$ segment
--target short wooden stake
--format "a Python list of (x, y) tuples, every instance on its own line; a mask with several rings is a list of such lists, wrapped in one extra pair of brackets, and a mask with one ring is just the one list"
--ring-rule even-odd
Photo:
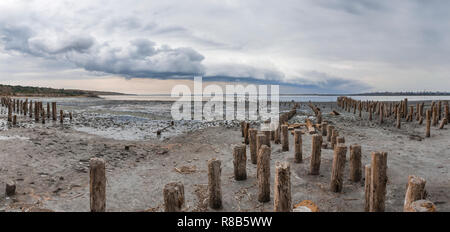
[(15, 195), (16, 189), (16, 184), (15, 182), (11, 180), (12, 181), (8, 181), (6, 182), (5, 191), (5, 195), (9, 197), (10, 196), (11, 196)]
[(409, 176), (408, 179), (408, 184), (405, 197), (404, 206), (404, 211), (406, 212), (410, 211), (411, 203), (415, 201), (424, 199), (425, 191), (425, 186), (426, 182), (425, 179), (415, 176)]
[(164, 202), (164, 206), (165, 212), (180, 212), (184, 209), (185, 200), (184, 187), (182, 183), (178, 182), (172, 182), (165, 185), (163, 191)]
[(276, 165), (274, 187), (274, 212), (290, 212), (292, 207), (291, 204), (291, 192), (290, 171), (290, 167), (289, 163), (285, 162), (277, 162)]
[(91, 158), (90, 161), (90, 206), (91, 212), (105, 212), (106, 206), (106, 181), (105, 162), (103, 159), (97, 158)]
[(221, 161), (219, 160), (213, 159), (208, 161), (208, 190), (209, 196), (208, 200), (209, 202), (209, 206), (214, 209), (218, 209), (222, 208), (222, 201), (221, 180)]

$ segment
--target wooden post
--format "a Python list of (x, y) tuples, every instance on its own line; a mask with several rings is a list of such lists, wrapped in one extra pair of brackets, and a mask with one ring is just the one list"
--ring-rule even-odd
[(15, 125), (17, 124), (17, 115), (14, 115), (13, 118), (12, 124)]
[(361, 165), (362, 167), (361, 158), (361, 146), (357, 144), (355, 144), (350, 146), (350, 180), (353, 182), (358, 182), (361, 180), (362, 174)]
[(282, 150), (283, 152), (288, 151), (289, 151), (288, 129), (288, 126), (287, 125), (283, 125), (281, 126), (282, 138)]
[(319, 175), (320, 170), (321, 158), (321, 151), (322, 137), (319, 135), (313, 135), (312, 138), (312, 150), (310, 162), (310, 175)]
[(270, 201), (270, 159), (271, 151), (269, 147), (265, 145), (262, 145), (262, 146), (258, 153), (257, 171), (258, 187), (258, 201), (261, 202), (266, 202)]
[(39, 120), (39, 112), (40, 114), (39, 107), (39, 102), (35, 101), (35, 107), (34, 105), (35, 109), (34, 107), (35, 121), (38, 122)]
[(335, 129), (332, 131), (331, 144), (332, 149), (334, 149), (336, 144), (337, 144), (337, 138), (339, 135), (338, 131)]
[(339, 144), (345, 144), (345, 137), (341, 136), (342, 137), (337, 137), (336, 143)]
[(409, 207), (409, 211), (407, 212), (436, 212), (436, 207), (433, 202), (426, 200), (419, 200), (412, 203), (411, 202), (411, 207)]
[(245, 144), (249, 144), (249, 136), (248, 132), (250, 125), (249, 123), (245, 122), (244, 123), (244, 142)]
[(383, 122), (384, 111), (383, 108), (383, 104), (379, 104), (379, 123), (382, 124)]
[(257, 130), (253, 128), (250, 128), (249, 131), (249, 143), (250, 155), (251, 161), (253, 164), (257, 164), (257, 156), (258, 152), (257, 147), (257, 142), (256, 138), (257, 134)]
[(401, 116), (400, 107), (398, 107), (397, 110), (396, 114), (397, 112), (397, 128), (400, 129), (401, 127)]
[(105, 212), (106, 206), (106, 181), (105, 162), (103, 159), (97, 158), (91, 158), (90, 161), (90, 206), (91, 212)]
[(435, 105), (432, 109), (432, 124), (433, 126), (437, 126), (438, 122), (437, 111), (437, 106)]
[(29, 117), (32, 118), (33, 103), (31, 99), (30, 101), (29, 110)]
[(444, 118), (448, 119), (446, 120), (446, 124), (448, 124), (450, 119), (449, 116), (450, 116), (449, 113), (449, 106), (447, 102), (444, 107)]
[(447, 119), (445, 118), (443, 118), (439, 126), (439, 129), (443, 129), (445, 124), (447, 124)]
[(51, 103), (47, 102), (47, 117), (49, 120), (51, 112), (50, 108), (50, 104)]
[(213, 159), (208, 161), (208, 178), (209, 206), (214, 209), (218, 209), (222, 208), (222, 201), (221, 180), (221, 161), (219, 160)]
[(404, 206), (404, 212), (406, 212), (410, 211), (410, 209), (411, 203), (415, 201), (424, 199), (425, 191), (425, 186), (426, 182), (425, 179), (415, 176), (409, 176), (408, 179), (408, 184), (405, 197)]
[(302, 139), (301, 130), (296, 129), (295, 131), (294, 129), (294, 162), (297, 163), (302, 163)]
[(264, 134), (258, 133), (257, 136), (257, 148), (256, 146), (257, 150), (256, 148), (257, 155), (258, 154), (260, 149), (262, 145), (265, 145), (266, 141), (266, 136)]
[(321, 127), (322, 136), (327, 136), (327, 132), (328, 124), (327, 122), (322, 122)]
[(289, 163), (285, 162), (282, 163), (278, 162), (276, 164), (274, 187), (274, 212), (291, 212), (291, 192), (290, 171), (290, 167)]
[(8, 106), (8, 122), (12, 122), (12, 107), (10, 103)]
[(274, 143), (276, 144), (280, 144), (281, 142), (281, 129), (280, 125), (278, 125), (275, 131), (274, 137), (275, 135)]
[(245, 134), (244, 129), (245, 125), (245, 121), (241, 121), (240, 123), (241, 127), (241, 133), (243, 138), (245, 136), (244, 132)]
[(427, 110), (426, 113), (426, 137), (430, 137), (431, 120), (431, 110)]
[(182, 183), (178, 182), (173, 182), (166, 184), (163, 189), (164, 205), (165, 212), (180, 212), (184, 209), (185, 200), (184, 187)]
[(271, 147), (271, 143), (270, 139), (271, 133), (270, 135), (270, 130), (267, 130), (263, 131), (263, 132), (266, 137), (265, 136), (265, 140), (264, 144), (268, 146), (269, 147)]
[(364, 187), (365, 193), (365, 212), (369, 212), (370, 211), (371, 187), (370, 189), (371, 177), (371, 166), (369, 165), (365, 165), (365, 183)]
[(10, 196), (11, 196), (15, 195), (16, 187), (16, 183), (13, 181), (11, 180), (6, 182), (5, 191), (5, 195), (9, 197)]
[(332, 133), (334, 129), (334, 126), (330, 125), (329, 125), (327, 129), (327, 141), (330, 142), (331, 142)]
[(246, 153), (246, 145), (238, 145), (233, 148), (233, 155), (234, 161), (233, 159), (234, 169), (234, 179), (238, 181), (247, 179), (246, 166), (246, 162), (247, 158)]
[(371, 162), (371, 193), (370, 208), (370, 212), (384, 212), (385, 206), (386, 187), (387, 181), (387, 152), (373, 152)]
[(369, 121), (372, 121), (373, 107), (371, 106), (369, 106)]
[(342, 190), (343, 183), (343, 179), (345, 164), (347, 148), (344, 144), (337, 144), (336, 148), (334, 150), (333, 160), (332, 167), (331, 177), (330, 190), (333, 192), (341, 192)]
[(69, 112), (69, 118), (71, 122), (72, 120), (72, 112)]

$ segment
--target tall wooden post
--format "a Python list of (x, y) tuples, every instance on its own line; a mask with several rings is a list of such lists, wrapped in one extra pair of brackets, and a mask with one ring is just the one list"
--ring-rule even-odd
[(287, 125), (283, 125), (281, 126), (282, 138), (282, 151), (289, 151), (289, 142), (288, 131), (288, 127)]
[(265, 145), (262, 145), (262, 146), (258, 153), (257, 171), (258, 187), (258, 201), (261, 202), (266, 202), (270, 201), (270, 159), (271, 151), (269, 147)]
[(385, 208), (386, 187), (387, 181), (387, 152), (373, 152), (371, 162), (371, 193), (370, 208), (370, 212), (384, 212)]
[(432, 111), (428, 110), (426, 112), (426, 137), (430, 137), (431, 121), (431, 112)]
[(164, 203), (165, 212), (180, 212), (184, 209), (185, 200), (184, 187), (182, 183), (178, 182), (172, 182), (167, 184), (166, 184), (163, 189)]
[(56, 106), (56, 102), (52, 102), (52, 117), (53, 121), (56, 121), (57, 119), (57, 113)]
[(246, 166), (246, 162), (247, 158), (246, 153), (246, 145), (238, 145), (233, 148), (233, 155), (234, 161), (233, 159), (234, 169), (234, 179), (238, 181), (247, 179)]
[(209, 206), (214, 209), (218, 209), (222, 208), (222, 201), (221, 180), (221, 161), (219, 160), (213, 159), (208, 161), (208, 180)]
[(336, 192), (341, 192), (342, 190), (343, 183), (343, 179), (345, 164), (347, 148), (344, 144), (337, 144), (336, 148), (334, 150), (333, 161), (332, 165), (331, 180), (330, 187), (331, 191)]
[(301, 130), (296, 129), (295, 131), (294, 129), (294, 157), (295, 163), (301, 163), (302, 161), (302, 139)]
[(400, 107), (398, 107), (397, 110), (396, 114), (397, 112), (397, 128), (400, 129), (401, 127), (401, 116)]
[(97, 158), (91, 158), (90, 161), (90, 204), (91, 212), (104, 212), (106, 208), (106, 181), (105, 162), (103, 159)]
[(313, 135), (312, 138), (312, 150), (310, 162), (310, 175), (319, 175), (320, 170), (321, 158), (321, 152), (322, 136), (318, 135)]
[(282, 163), (278, 162), (276, 164), (274, 187), (274, 212), (290, 212), (292, 207), (291, 204), (291, 192), (290, 171), (290, 167), (289, 163), (285, 162)]
[(253, 128), (250, 128), (249, 131), (249, 144), (250, 154), (251, 162), (254, 164), (258, 163), (257, 162), (257, 153), (258, 155), (257, 146), (257, 142), (256, 138), (257, 134), (257, 130)]
[(371, 187), (370, 189), (371, 179), (371, 166), (369, 165), (365, 165), (365, 183), (364, 187), (365, 193), (365, 212), (369, 212), (370, 211)]
[(334, 126), (330, 125), (329, 125), (327, 129), (327, 141), (330, 142), (331, 142), (332, 132), (334, 130)]

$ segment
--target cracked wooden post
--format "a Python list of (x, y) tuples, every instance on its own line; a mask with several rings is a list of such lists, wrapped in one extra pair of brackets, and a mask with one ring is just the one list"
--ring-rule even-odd
[(208, 200), (209, 202), (209, 206), (213, 209), (218, 209), (222, 208), (222, 201), (221, 180), (221, 161), (219, 160), (213, 159), (208, 161), (208, 190), (209, 196)]
[(289, 142), (288, 131), (288, 127), (287, 125), (283, 125), (281, 126), (282, 138), (282, 151), (285, 152), (285, 151), (289, 151)]
[(106, 182), (105, 161), (100, 158), (90, 158), (90, 167), (89, 171), (90, 177), (90, 206), (91, 212), (105, 212), (106, 206)]
[(244, 142), (245, 144), (249, 144), (249, 135), (248, 133), (250, 132), (248, 132), (250, 125), (249, 123), (245, 122), (244, 123)]
[(312, 175), (319, 175), (320, 170), (321, 158), (321, 151), (322, 137), (319, 135), (313, 135), (312, 138), (312, 148), (310, 162), (310, 170), (309, 174)]
[(302, 163), (302, 137), (301, 130), (296, 129), (295, 131), (294, 129), (294, 162), (297, 163)]
[(247, 179), (246, 166), (246, 162), (247, 158), (246, 153), (246, 145), (236, 145), (233, 149), (233, 155), (234, 161), (233, 159), (234, 169), (234, 179), (238, 181)]
[(291, 212), (291, 192), (290, 171), (290, 167), (289, 163), (285, 162), (277, 162), (275, 168), (274, 195), (274, 212)]
[(384, 212), (385, 208), (386, 187), (387, 181), (387, 152), (373, 152), (371, 159), (371, 187), (370, 212)]
[(439, 129), (444, 129), (444, 125), (447, 124), (447, 119), (445, 118), (444, 117), (441, 121), (440, 126), (439, 124)]
[(327, 136), (328, 123), (326, 122), (322, 122), (321, 127), (322, 136)]
[(258, 155), (260, 149), (262, 145), (267, 145), (265, 144), (266, 142), (266, 136), (264, 134), (260, 133), (258, 133), (256, 137), (257, 137), (257, 144), (256, 151)]
[(406, 212), (436, 212), (436, 207), (433, 202), (426, 200), (419, 200), (412, 203), (411, 202), (411, 207), (409, 207), (409, 211)]
[(56, 102), (52, 102), (52, 117), (53, 121), (56, 121), (57, 119), (57, 114), (56, 110), (57, 112), (56, 107)]
[(358, 182), (361, 180), (362, 176), (362, 172), (361, 167), (362, 169), (361, 156), (361, 146), (357, 144), (354, 144), (350, 146), (350, 166), (349, 164), (350, 170), (350, 180), (353, 182)]
[(263, 131), (263, 132), (266, 137), (265, 138), (265, 143), (263, 143), (269, 147), (271, 147), (271, 143), (270, 138), (271, 134), (270, 130), (267, 130)]
[(343, 183), (343, 179), (345, 164), (347, 148), (344, 144), (337, 144), (336, 149), (335, 147), (334, 152), (332, 166), (331, 178), (330, 189), (333, 192), (340, 192), (342, 191)]
[(431, 122), (431, 110), (427, 110), (426, 113), (426, 137), (430, 137), (431, 135), (430, 136)]
[(369, 212), (370, 211), (371, 187), (370, 189), (371, 177), (371, 166), (369, 165), (365, 165), (365, 183), (364, 187), (365, 193), (365, 212)]
[(182, 183), (178, 182), (172, 182), (167, 184), (166, 184), (163, 189), (164, 205), (164, 211), (167, 212), (181, 212), (183, 209), (185, 204), (185, 200), (184, 187)]
[(332, 135), (333, 129), (334, 131), (334, 126), (330, 125), (329, 125), (327, 129), (327, 141), (330, 142), (331, 142)]
[(426, 182), (425, 179), (415, 176), (412, 175), (408, 177), (408, 183), (405, 198), (403, 211), (407, 213), (410, 209), (411, 203), (415, 201), (424, 199), (425, 191), (425, 186)]
[(337, 138), (339, 135), (338, 131), (335, 129), (332, 131), (331, 141), (331, 145), (332, 149), (334, 149), (336, 144), (337, 144)]
[(400, 107), (398, 107), (397, 110), (396, 114), (397, 112), (397, 121), (396, 123), (398, 124), (396, 125), (399, 130), (401, 127), (401, 116)]
[(257, 130), (253, 128), (250, 128), (249, 131), (249, 146), (251, 162), (254, 164), (257, 164), (257, 156), (258, 152), (257, 147), (257, 142), (256, 138), (257, 134)]
[(262, 145), (262, 146), (258, 153), (257, 171), (258, 187), (258, 201), (261, 202), (269, 202), (270, 200), (270, 159), (271, 151), (269, 147), (265, 145)]

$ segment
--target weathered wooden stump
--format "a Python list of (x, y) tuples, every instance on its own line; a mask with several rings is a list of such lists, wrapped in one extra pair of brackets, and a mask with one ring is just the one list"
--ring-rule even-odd
[(90, 161), (90, 206), (91, 212), (105, 212), (106, 206), (106, 181), (105, 162), (103, 159), (97, 158), (91, 158)]
[(238, 181), (247, 179), (246, 166), (246, 162), (247, 158), (246, 153), (246, 145), (238, 145), (233, 148), (233, 155), (234, 161), (233, 159), (234, 169), (234, 179)]
[(302, 161), (302, 137), (301, 130), (296, 129), (295, 131), (294, 129), (294, 159), (295, 163), (301, 163)]
[(320, 171), (321, 157), (321, 152), (322, 136), (318, 135), (313, 135), (312, 138), (312, 149), (310, 163), (310, 170), (309, 174), (312, 175), (319, 175)]
[(337, 144), (336, 148), (334, 150), (333, 160), (332, 167), (331, 177), (330, 190), (333, 192), (340, 192), (342, 191), (343, 181), (343, 177), (344, 173), (345, 163), (347, 148), (344, 144)]
[(264, 144), (268, 146), (269, 147), (271, 147), (271, 143), (270, 138), (271, 134), (270, 130), (267, 130), (263, 131), (263, 132), (265, 136), (265, 140)]
[(14, 115), (13, 117), (12, 124), (15, 125), (17, 124), (17, 115)]
[(404, 206), (404, 211), (406, 212), (410, 211), (411, 203), (415, 201), (424, 199), (425, 191), (425, 186), (426, 182), (425, 179), (415, 176), (409, 176), (408, 179), (408, 184), (405, 197)]
[(60, 123), (63, 123), (64, 119), (64, 115), (63, 110), (60, 110)]
[(53, 121), (56, 121), (57, 119), (57, 113), (56, 102), (52, 102), (52, 117)]
[(341, 136), (339, 137), (337, 137), (336, 143), (339, 144), (345, 144), (345, 137)]
[(397, 108), (397, 114), (396, 112), (397, 116), (397, 120), (396, 124), (397, 123), (396, 125), (399, 130), (401, 127), (401, 115), (400, 108)]
[(337, 138), (339, 135), (338, 131), (335, 128), (332, 132), (331, 141), (331, 148), (334, 149), (336, 144), (337, 144)]
[(386, 185), (387, 183), (387, 152), (373, 152), (371, 159), (371, 185), (370, 183), (371, 189), (370, 212), (384, 212), (385, 208)]
[(430, 137), (431, 135), (430, 136), (431, 124), (431, 110), (427, 110), (426, 113), (426, 137)]
[(433, 202), (426, 200), (419, 200), (412, 203), (407, 212), (436, 212), (436, 207)]
[(269, 147), (265, 145), (262, 145), (262, 146), (258, 153), (257, 171), (258, 187), (258, 201), (261, 202), (266, 202), (270, 201), (270, 159), (271, 151)]
[(5, 191), (5, 195), (9, 197), (10, 196), (11, 196), (15, 195), (16, 187), (16, 183), (13, 181), (11, 180), (6, 182)]
[(290, 171), (290, 167), (289, 163), (285, 162), (277, 162), (276, 165), (274, 187), (274, 212), (290, 212), (292, 207), (291, 204), (291, 192)]
[(287, 125), (283, 125), (281, 126), (282, 138), (282, 151), (289, 151), (289, 142), (288, 131), (288, 127)]
[(328, 123), (326, 122), (322, 122), (321, 127), (322, 136), (327, 136)]
[(214, 209), (218, 209), (222, 208), (222, 201), (221, 180), (221, 161), (219, 160), (213, 159), (208, 161), (208, 190), (209, 196), (208, 200), (209, 202), (209, 206)]
[(266, 136), (264, 134), (260, 133), (258, 133), (256, 137), (257, 137), (257, 154), (258, 154), (260, 149), (262, 145), (266, 145)]
[(185, 200), (184, 187), (182, 183), (178, 182), (172, 182), (165, 185), (163, 190), (164, 202), (164, 206), (165, 212), (180, 212), (184, 209)]
[(252, 128), (250, 129), (249, 130), (249, 144), (250, 154), (251, 162), (254, 164), (258, 163), (257, 162), (257, 156), (258, 152), (257, 147), (257, 130), (253, 128)]
[(334, 131), (334, 126), (330, 125), (327, 127), (327, 141), (330, 142), (331, 142), (332, 135), (333, 129)]
[(360, 181), (362, 176), (362, 172), (361, 167), (362, 169), (361, 156), (361, 146), (357, 144), (355, 144), (350, 146), (350, 166), (349, 164), (350, 170), (350, 180), (353, 182), (358, 182)]

